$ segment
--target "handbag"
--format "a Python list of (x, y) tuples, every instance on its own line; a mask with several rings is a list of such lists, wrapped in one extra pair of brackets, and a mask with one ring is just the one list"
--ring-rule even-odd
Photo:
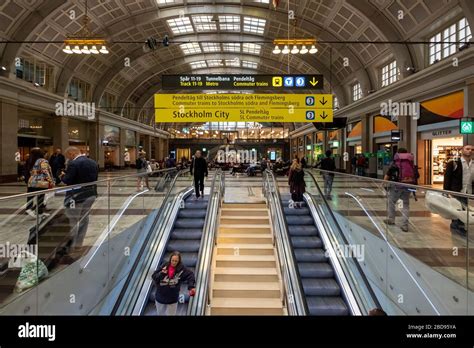
[(21, 269), (20, 274), (17, 281), (15, 285), (15, 291), (19, 293), (25, 290), (33, 287), (39, 283), (39, 280), (47, 276), (49, 272), (46, 266), (37, 256), (26, 251), (23, 251), (23, 253), (26, 257), (24, 258), (25, 262)]
[(146, 172), (148, 173), (152, 173), (153, 171), (150, 164), (148, 164), (146, 168)]

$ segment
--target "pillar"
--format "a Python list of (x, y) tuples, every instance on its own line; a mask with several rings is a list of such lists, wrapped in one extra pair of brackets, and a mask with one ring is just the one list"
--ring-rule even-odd
[(17, 133), (18, 129), (18, 106), (16, 103), (3, 100), (0, 99), (0, 183), (16, 181), (17, 177), (18, 165), (15, 159), (15, 154), (18, 149), (17, 145), (18, 141)]
[(147, 152), (146, 153), (146, 158), (149, 159), (150, 159), (151, 153), (151, 136), (149, 135), (144, 135), (143, 151)]
[(104, 150), (102, 145), (103, 133), (103, 125), (101, 125), (97, 122), (98, 123), (89, 123), (89, 142), (88, 140), (89, 148), (89, 152), (90, 158), (95, 160), (99, 165), (102, 170), (104, 167)]
[(163, 139), (159, 138), (155, 138), (154, 141), (154, 145), (155, 159), (158, 161), (163, 158), (162, 157), (161, 148), (162, 148), (161, 141)]
[(120, 136), (119, 155), (119, 162), (118, 164), (121, 169), (125, 167), (124, 157), (126, 145), (126, 130), (125, 128), (121, 128), (120, 131)]
[(54, 149), (58, 148), (62, 148), (63, 153), (66, 148), (69, 147), (69, 138), (68, 117), (61, 117), (55, 116), (52, 122), (53, 134), (53, 145)]
[[(464, 90), (464, 117), (468, 117), (473, 119), (474, 121), (474, 79), (470, 79), (466, 81), (466, 86)], [(463, 138), (463, 144), (465, 145), (469, 144), (470, 145), (474, 145), (474, 134), (470, 134), (468, 135), (464, 135)]]
[(364, 153), (369, 152), (373, 152), (373, 124), (372, 117), (368, 115), (366, 115), (362, 117), (361, 122), (362, 131), (361, 136), (361, 140), (362, 152)]
[(398, 127), (401, 131), (402, 129), (403, 135), (401, 141), (399, 141), (398, 146), (399, 148), (403, 148), (407, 149), (410, 153), (416, 152), (416, 149), (412, 147), (412, 117), (407, 117), (399, 116), (398, 119)]

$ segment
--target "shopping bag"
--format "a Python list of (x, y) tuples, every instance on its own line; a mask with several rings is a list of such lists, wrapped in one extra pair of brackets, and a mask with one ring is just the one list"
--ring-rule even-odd
[(55, 192), (49, 192), (45, 194), (44, 201), (45, 206), (50, 200), (54, 198), (55, 194)]
[(21, 269), (20, 274), (16, 283), (15, 287), (15, 291), (19, 293), (38, 284), (40, 279), (45, 278), (48, 274), (48, 270), (45, 264), (33, 254), (25, 252), (27, 257), (25, 257), (26, 261), (24, 265)]

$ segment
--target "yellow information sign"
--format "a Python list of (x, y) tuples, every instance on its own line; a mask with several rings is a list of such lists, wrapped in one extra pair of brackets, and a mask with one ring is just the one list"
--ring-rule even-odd
[(156, 122), (286, 122), (333, 122), (333, 95), (327, 94), (155, 94), (155, 114)]

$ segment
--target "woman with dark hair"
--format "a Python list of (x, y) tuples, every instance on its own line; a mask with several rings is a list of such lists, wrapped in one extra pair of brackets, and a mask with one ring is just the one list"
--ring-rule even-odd
[(298, 162), (297, 159), (294, 159), (290, 169), (288, 181), (290, 188), (291, 198), (289, 206), (291, 208), (298, 208), (302, 207), (304, 201), (303, 196), (305, 192), (305, 187), (304, 172), (301, 163)]
[(180, 288), (183, 281), (188, 283), (189, 296), (195, 296), (195, 278), (193, 272), (186, 268), (182, 262), (181, 255), (179, 252), (175, 251), (170, 256), (169, 261), (164, 264), (157, 270), (153, 273), (152, 278), (157, 288), (155, 296), (155, 302), (158, 315), (176, 315)]
[[(36, 147), (31, 150), (29, 159), (26, 164), (25, 180), (28, 186), (27, 191), (28, 193), (46, 190), (54, 187), (54, 181), (51, 168), (48, 162), (44, 157), (44, 153), (41, 149)], [(27, 197), (26, 213), (36, 219), (36, 213), (35, 200), (33, 196)], [(42, 194), (37, 196), (37, 208), (38, 214), (44, 216), (49, 215), (43, 213), (44, 205), (44, 194)]]

